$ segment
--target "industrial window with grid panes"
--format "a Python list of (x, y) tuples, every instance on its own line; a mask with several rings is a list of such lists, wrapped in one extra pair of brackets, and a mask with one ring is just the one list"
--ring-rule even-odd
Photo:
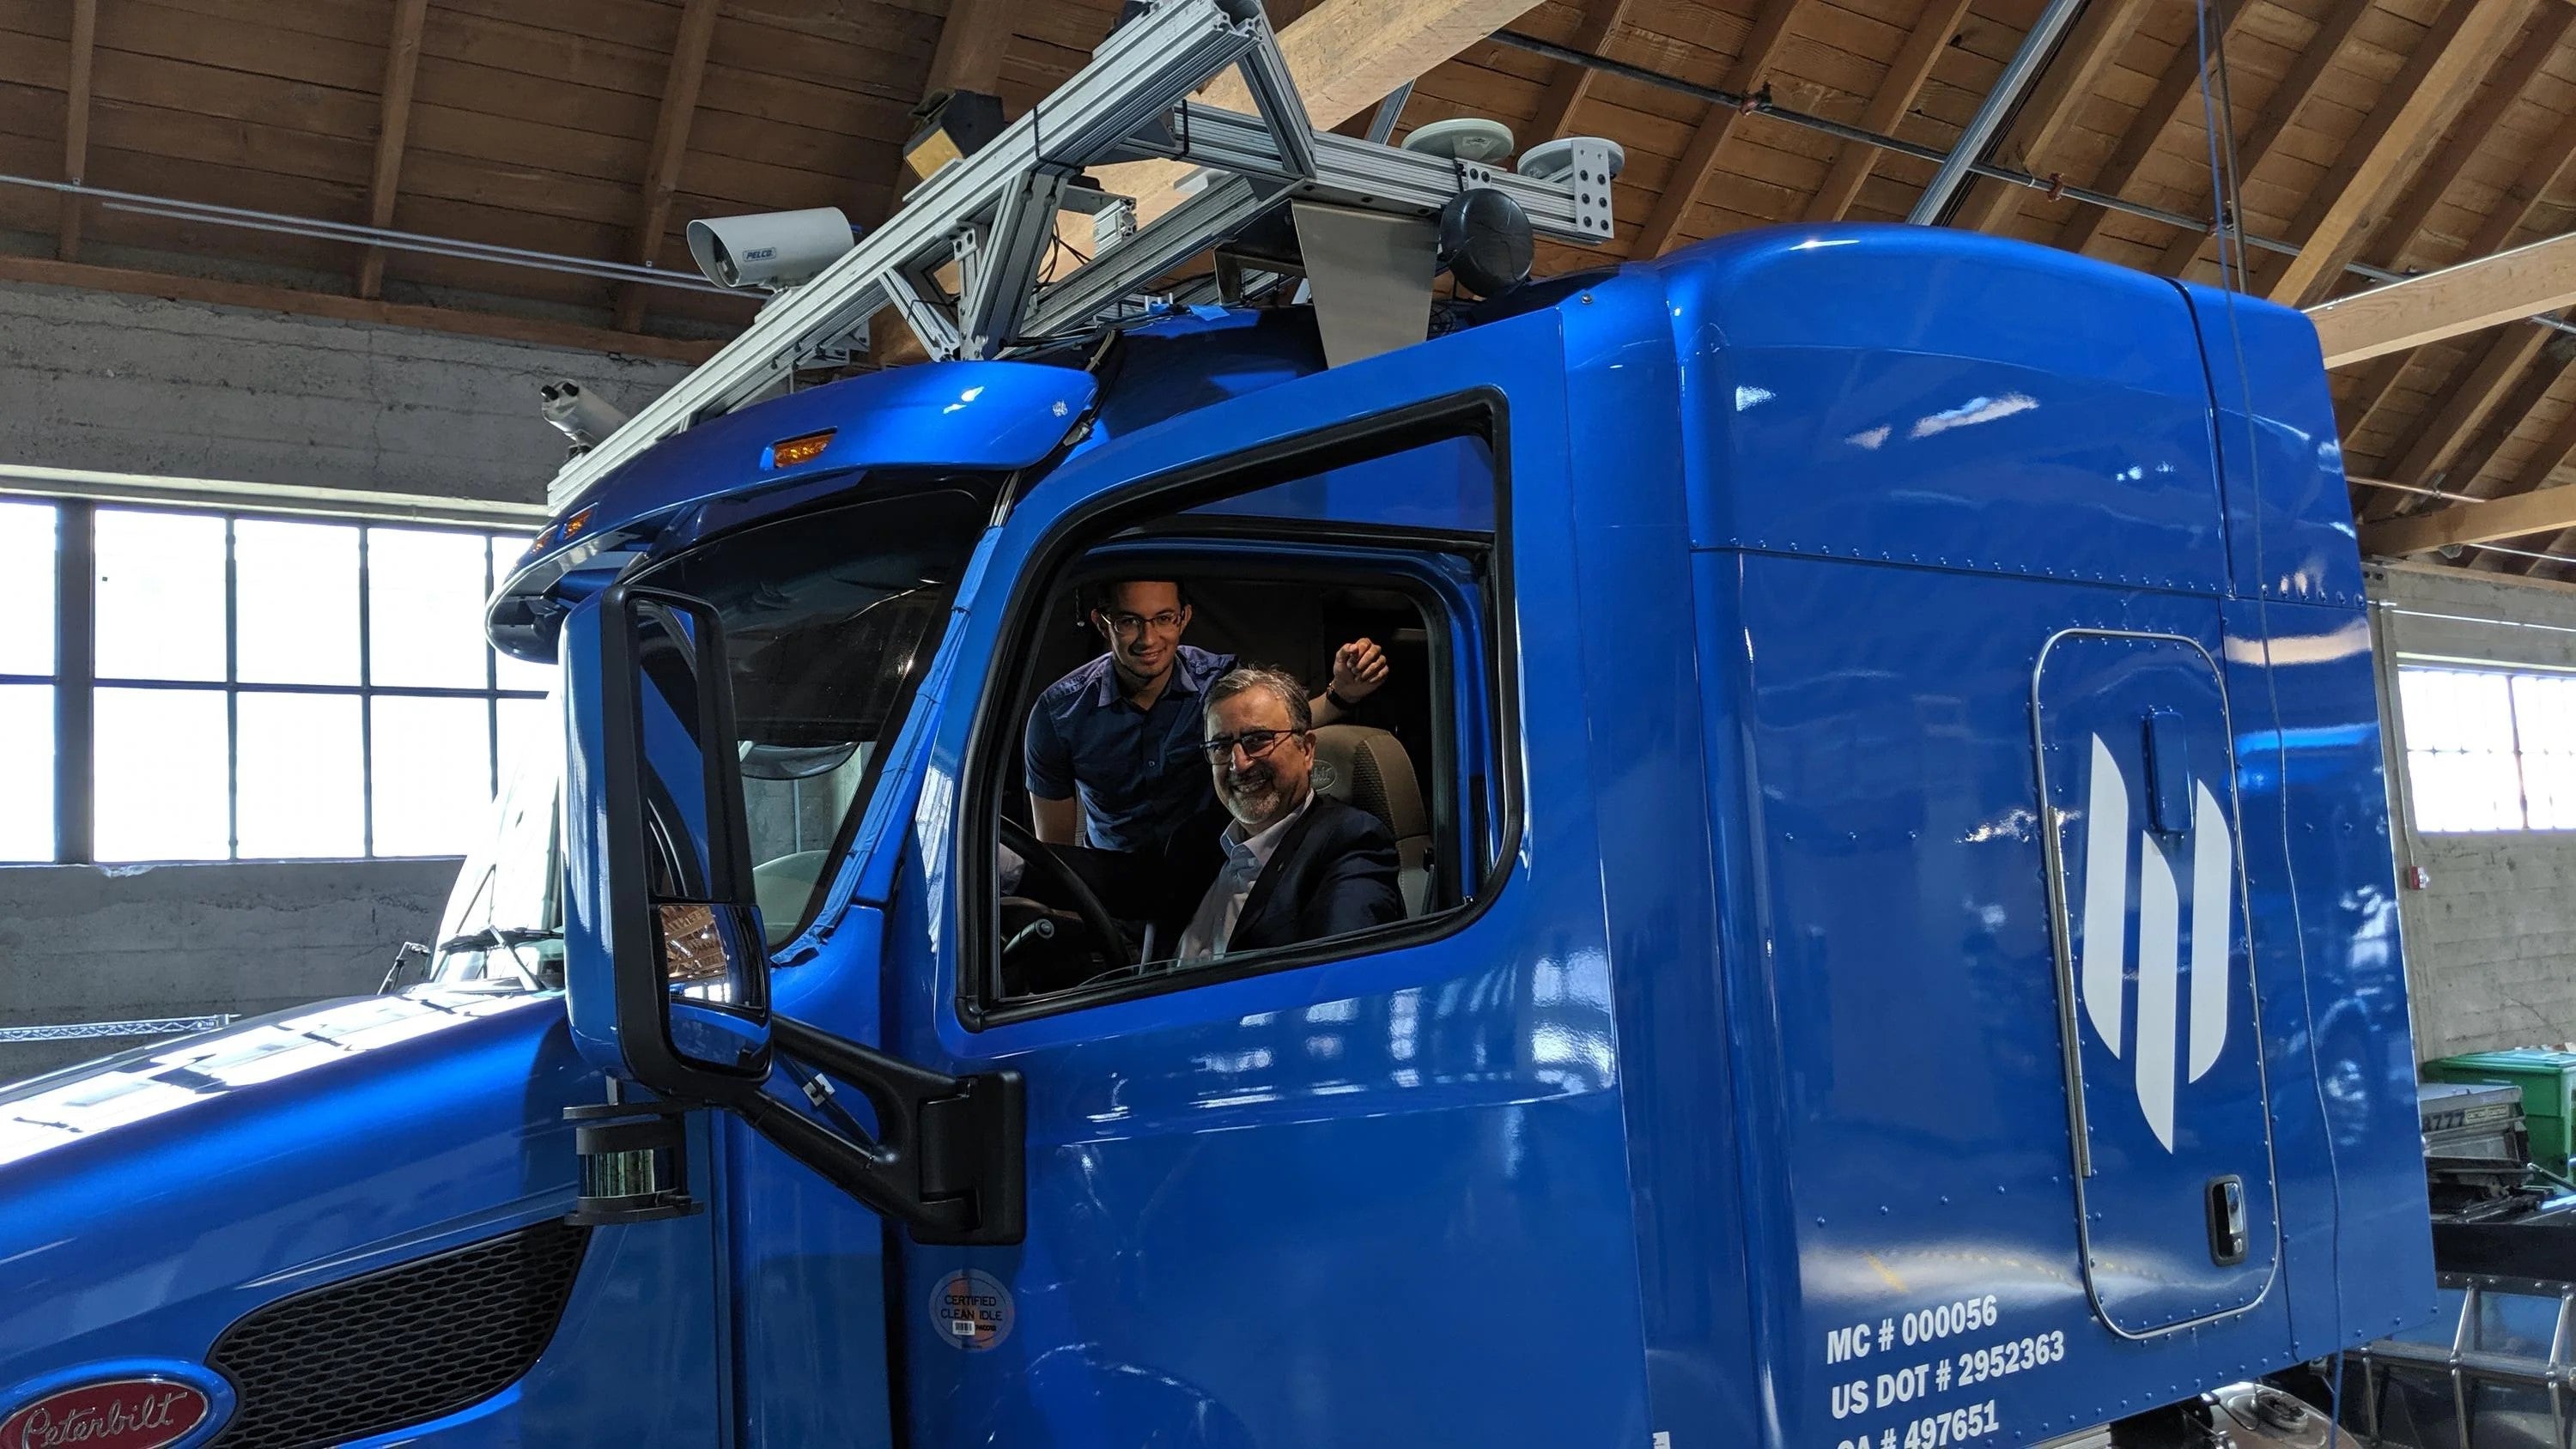
[(494, 654), (483, 639), (482, 610), (497, 573), (514, 562), (525, 540), (481, 531), (50, 501), (0, 501), (0, 610), (13, 626), (0, 636), (0, 861), (134, 861), (431, 856), (463, 853), (488, 826), (488, 802), (523, 750), (556, 747), (546, 698), (554, 671)]

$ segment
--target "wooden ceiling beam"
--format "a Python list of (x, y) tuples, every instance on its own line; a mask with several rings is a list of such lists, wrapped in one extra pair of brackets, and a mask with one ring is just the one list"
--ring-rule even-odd
[[(1536, 8), (1541, 0), (1322, 0), (1278, 32), (1278, 43), (1316, 130), (1326, 131), (1373, 107), (1396, 88), (1417, 79)], [(1148, 224), (1187, 198), (1178, 186), (1199, 169), (1185, 162), (1154, 160), (1093, 167), (1091, 172), (1108, 192), (1135, 198), (1138, 225)], [(1207, 85), (1197, 98), (1208, 104), (1248, 112), (1254, 107), (1240, 75), (1230, 70)]]
[(2492, 412), (2471, 445), (2461, 450), (2446, 471), (2445, 491), (2491, 496), (2495, 491), (2482, 486), (2480, 482), (2518, 430), (2566, 376), (2575, 351), (2544, 345), (2538, 358), (2524, 370), (2512, 390)]
[[(1718, 156), (1734, 124), (1745, 112), (1735, 107), (1711, 106), (1667, 180), (1629, 254), (1640, 259), (1657, 256), (1674, 243), (1700, 191), (1717, 169)], [(1789, 40), (1806, 0), (1762, 0), (1755, 22), (1722, 84), (1724, 89), (1746, 95), (1755, 94)]]
[(944, 91), (998, 92), (1001, 70), (1012, 31), (1009, 0), (951, 0), (922, 90), (923, 100)]
[[(64, 139), (64, 179), (78, 185), (85, 180), (92, 102), (92, 85), (96, 52), (97, 0), (72, 0)], [(65, 262), (78, 260), (83, 220), (83, 198), (67, 192), (59, 197), (57, 256)]]
[(2576, 483), (2474, 503), (2462, 503), (2429, 512), (2367, 524), (2361, 529), (2360, 542), (2363, 551), (2384, 556), (2429, 551), (2447, 546), (2494, 541), (2576, 526)]
[[(2461, 451), (2540, 352), (2546, 334), (2534, 327), (2502, 333), (2483, 351), (2477, 363), (2447, 390), (2439, 406), (2414, 436), (2414, 441), (2389, 474), (2395, 481), (2416, 486), (2437, 486)], [(2365, 522), (2396, 515), (2413, 496), (2384, 490), (2365, 507), (2361, 516)]]
[[(2186, 108), (2199, 109), (2204, 77), (2217, 56), (2238, 33), (2257, 0), (2238, 0), (2224, 8), (2215, 44), (2202, 45), (2198, 26), (2176, 51), (2101, 171), (2087, 185), (2094, 191), (2116, 196), (2124, 191), (2156, 149), (2158, 141), (2184, 116)], [(2113, 213), (2106, 207), (2081, 206), (2060, 230), (2055, 245), (2080, 253), (2096, 239)], [(2576, 5), (2567, 10), (2576, 18)]]
[(593, 326), (444, 307), (401, 304), (285, 288), (0, 254), (0, 282), (58, 286), (503, 340), (557, 348), (697, 363), (714, 355), (721, 343), (625, 334)]
[(2545, 313), (2576, 303), (2576, 232), (2529, 244), (2312, 307), (2307, 312), (2317, 328), (2328, 367), (2336, 367)]
[[(370, 182), (369, 225), (381, 229), (390, 227), (395, 210), (428, 0), (398, 0), (388, 48), (377, 140)], [(380, 295), (387, 253), (380, 247), (367, 247), (357, 277), (357, 296), (371, 299)]]
[(2470, 92), (2532, 0), (2453, 0), (2424, 36), (2357, 132), (2345, 144), (2336, 163), (2315, 189), (2290, 230), (2300, 238), (2300, 252), (2266, 273), (2254, 289), (2274, 301), (2297, 305), (2334, 280), (2364, 236), (2382, 193), (2415, 166), (2433, 138), (2467, 101)]
[[(2046, 176), (2045, 157), (2074, 122), (2077, 113), (2137, 27), (2147, 0), (2090, 0), (2074, 28), (2065, 35), (2035, 89), (2025, 99), (1995, 153), (2003, 161), (2035, 175)], [(2015, 216), (2027, 189), (1989, 179), (1974, 179), (1946, 223), (1964, 230), (1987, 231)]]
[[(658, 260), (687, 151), (688, 141), (714, 29), (723, 0), (686, 0), (665, 81), (642, 194), (634, 252), (635, 261), (649, 265)], [(645, 284), (625, 283), (620, 286), (614, 318), (618, 330), (632, 332), (641, 327), (647, 299)]]
[[(2501, 252), (2528, 228), (2544, 200), (2576, 166), (2576, 115), (2569, 115), (2531, 157), (2469, 239), (2461, 255), (2475, 258)], [(2375, 359), (2355, 394), (2357, 401), (2348, 411), (2349, 422), (2342, 430), (2346, 437), (2360, 435), (2395, 396), (2413, 351), (2402, 349)], [(2554, 6), (2574, 15), (2576, 8)]]
[[(1540, 101), (1527, 134), (1517, 138), (1521, 150), (1551, 140), (1563, 134), (1575, 110), (1588, 95), (1600, 74), (1592, 66), (1559, 65)], [(1635, 0), (1591, 0), (1584, 6), (1584, 18), (1575, 38), (1574, 48), (1594, 55), (1605, 54), (1607, 42), (1616, 28), (1624, 23)], [(1935, 0), (1935, 5), (1950, 3), (1954, 0)]]
[[(1970, 0), (1929, 0), (1863, 110), (1857, 125), (1862, 129), (1891, 136), (1913, 106), (1937, 63), (1968, 14)], [(1842, 143), (1802, 218), (1808, 221), (1839, 221), (1848, 211), (1873, 170), (1879, 154), (1876, 147), (1855, 142)]]
[[(2371, 229), (2381, 265), (2393, 269), (2401, 267), (2435, 207), (2482, 150), (2491, 145), (2506, 115), (2522, 97), (2576, 19), (2576, 4), (2550, 3), (2534, 14), (2521, 30), (2503, 68), (2491, 77), (2477, 99), (2451, 126), (2441, 146), (2408, 187)], [(2496, 249), (2492, 246), (2471, 251), (2470, 256)], [(2498, 211), (2513, 211), (2509, 200)]]
[[(2316, 92), (2319, 84), (2361, 20), (2369, 13), (2375, 0), (2336, 0), (2334, 9), (2317, 28), (2266, 101), (2254, 125), (2235, 147), (2239, 185), (2254, 176), (2305, 104)], [(2153, 269), (2165, 275), (2180, 275), (2192, 265), (2212, 239), (2208, 231), (2186, 234), (2169, 243)], [(2200, 190), (2192, 206), (2176, 207), (2181, 211), (2207, 210), (2214, 204), (2210, 192)]]

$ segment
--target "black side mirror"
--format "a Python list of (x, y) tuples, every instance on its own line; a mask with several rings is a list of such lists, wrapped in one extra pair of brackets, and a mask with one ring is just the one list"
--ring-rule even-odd
[(731, 696), (721, 622), (712, 606), (681, 593), (618, 584), (602, 600), (605, 622), (600, 669), (605, 870), (618, 1043), (640, 1083), (667, 1095), (728, 1102), (756, 1090), (770, 1072), (770, 1023), (766, 952), (753, 889)]

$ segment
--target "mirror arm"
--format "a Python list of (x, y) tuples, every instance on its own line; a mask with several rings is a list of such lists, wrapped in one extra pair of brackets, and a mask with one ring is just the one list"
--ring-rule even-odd
[(1025, 1237), (1024, 1082), (1011, 1069), (952, 1078), (780, 1016), (772, 1017), (773, 1040), (778, 1051), (855, 1088), (870, 1102), (878, 1124), (878, 1142), (855, 1143), (767, 1092), (750, 1093), (727, 1102), (767, 1139), (866, 1205), (905, 1224), (914, 1240), (925, 1244), (1009, 1245)]

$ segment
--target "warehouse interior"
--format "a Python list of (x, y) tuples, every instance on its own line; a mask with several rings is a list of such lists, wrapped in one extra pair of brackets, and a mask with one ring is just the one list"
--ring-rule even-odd
[[(683, 234), (691, 218), (831, 204), (865, 228), (896, 203), (911, 108), (939, 90), (986, 90), (1014, 116), (1075, 71), (1118, 17), (1106, 3), (782, 4), (584, 0), (538, 11), (472, 0), (18, 0), (0, 12), (0, 482), (17, 497), (115, 499), (124, 479), (162, 480), (142, 495), (291, 516), (313, 489), (382, 496), (372, 516), (532, 530), (560, 442), (531, 401), (540, 382), (572, 377), (631, 411), (707, 357), (753, 310), (698, 279)], [(2247, 249), (2254, 291), (2305, 305), (2555, 237), (2576, 211), (2576, 10), (2558, 0), (2091, 2), (2030, 70), (1986, 158), (2037, 186), (1972, 177), (1943, 222), (2050, 244), (2159, 274), (2217, 280), (2219, 242), (2209, 234), (2212, 115), (2223, 104), (2245, 235), (2296, 246)], [(2044, 13), (2040, 3), (1633, 0), (1335, 5), (1269, 5), (1317, 123), (1355, 132), (1488, 117), (1522, 139), (1597, 133), (1625, 149), (1609, 256), (1542, 240), (1540, 274), (1646, 256), (1753, 226), (1844, 219), (1902, 222)], [(2330, 373), (2364, 551), (2403, 560), (2377, 576), (2399, 657), (2543, 674), (2576, 664), (2576, 511), (2562, 495), (2576, 434), (2576, 338), (2542, 314), (2342, 365)], [(8, 981), (0, 1029), (253, 1013), (295, 999), (374, 987), (397, 948), (432, 931), (446, 857), (355, 853), (326, 865), (260, 861), (257, 847), (181, 864), (64, 850), (40, 739), (9, 761), (12, 853), (34, 864), (0, 870)], [(2515, 746), (2511, 809), (2461, 833), (2410, 823), (2400, 854), (2429, 878), (2403, 895), (2424, 1055), (2576, 1036), (2576, 798), (2565, 707)], [(400, 234), (377, 248), (214, 211), (220, 207)], [(9, 540), (20, 589), (51, 573), (37, 519)], [(13, 1075), (87, 1054), (81, 1044), (0, 1044)], [(1875, 148), (1772, 115), (1769, 106), (1895, 139), (1912, 151)], [(2409, 649), (2416, 613), (2494, 622)], [(666, 286), (577, 274), (585, 264), (657, 267)], [(449, 240), (534, 254), (503, 262), (424, 249)], [(50, 690), (51, 660), (9, 664), (19, 690)], [(2477, 502), (2530, 496), (2536, 513), (2482, 521)]]
[[(1128, 17), (1109, 0), (0, 0), (0, 599), (13, 626), (0, 641), (0, 1084), (259, 1015), (418, 981), (463, 856), (489, 833), (490, 799), (543, 736), (552, 672), (489, 647), (485, 603), (565, 500), (548, 489), (567, 447), (538, 390), (564, 382), (635, 414), (753, 325), (762, 301), (703, 277), (688, 231), (700, 219), (835, 206), (865, 240), (923, 183), (916, 144), (984, 95), (1011, 121), (1069, 82)], [(1397, 145), (1435, 125), (1498, 121), (1521, 152), (1562, 136), (1615, 143), (1614, 233), (1595, 247), (1538, 239), (1539, 277), (1652, 259), (1761, 228), (1886, 222), (1987, 233), (2306, 310), (2322, 338), (2351, 528), (2366, 580), (2414, 1061), (2576, 1044), (2576, 4), (2566, 0), (1266, 0), (1262, 7), (1316, 130)], [(914, 366), (921, 345), (887, 314), (837, 375)]]

